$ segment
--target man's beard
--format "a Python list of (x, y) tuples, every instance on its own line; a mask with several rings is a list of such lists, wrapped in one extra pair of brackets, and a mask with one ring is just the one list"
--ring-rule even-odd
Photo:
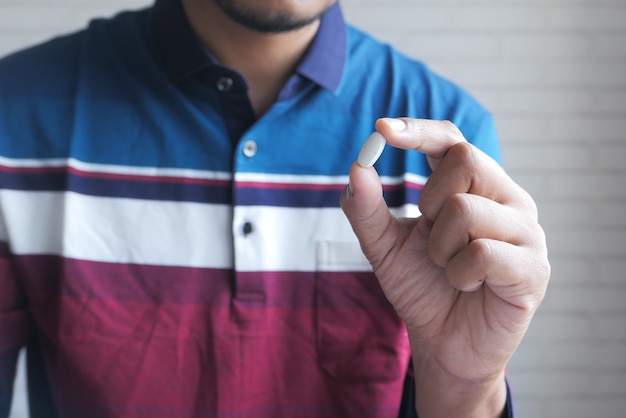
[(243, 7), (237, 7), (232, 0), (215, 0), (215, 3), (234, 21), (254, 31), (265, 33), (282, 33), (296, 30), (306, 26), (316, 21), (327, 11), (329, 7), (312, 16), (300, 18), (288, 12), (273, 11), (255, 10)]

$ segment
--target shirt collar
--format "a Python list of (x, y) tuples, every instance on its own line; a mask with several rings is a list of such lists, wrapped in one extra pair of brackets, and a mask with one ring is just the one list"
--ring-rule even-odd
[[(188, 23), (180, 1), (174, 0), (157, 0), (153, 9), (153, 28), (157, 50), (162, 60), (166, 71), (171, 80), (177, 83), (202, 71), (214, 65), (215, 61), (208, 55)], [(347, 44), (346, 26), (341, 9), (338, 3), (328, 10), (323, 16), (316, 36), (306, 54), (297, 68), (296, 73), (333, 92), (338, 89), (343, 73), (346, 56)]]
[(335, 5), (330, 8), (322, 18), (318, 32), (309, 49), (297, 69), (298, 73), (330, 91), (334, 92), (338, 89), (343, 73), (346, 57), (347, 43), (346, 26), (340, 6), (337, 2)]

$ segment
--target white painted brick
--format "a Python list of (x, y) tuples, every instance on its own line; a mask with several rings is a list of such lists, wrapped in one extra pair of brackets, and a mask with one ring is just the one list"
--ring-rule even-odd
[[(564, 256), (566, 257), (551, 256), (550, 261), (552, 272), (549, 288), (550, 295), (554, 286), (579, 286), (591, 284), (598, 272), (593, 263), (588, 257), (578, 257)], [(608, 282), (603, 275), (603, 280), (613, 285), (613, 280)]]
[(532, 57), (533, 60), (552, 60), (564, 58), (579, 57), (584, 57), (593, 52), (593, 42), (589, 37), (583, 34), (575, 33), (567, 34), (547, 32), (534, 32), (511, 35), (505, 37), (501, 39), (502, 47), (502, 54), (506, 57), (517, 59), (521, 57)]
[[(459, 63), (457, 59), (449, 63), (449, 70), (446, 71), (449, 77), (462, 84), (474, 84), (484, 86), (496, 86), (500, 88), (504, 88), (514, 86), (535, 86), (544, 84), (548, 75), (547, 70), (538, 65), (534, 62), (527, 60), (510, 60), (506, 61), (498, 59), (486, 60), (479, 60), (469, 59)], [(415, 53), (419, 51), (411, 51)]]
[(626, 373), (623, 373), (624, 363), (616, 363), (610, 371), (596, 370), (593, 374), (593, 378), (595, 383), (591, 391), (592, 394), (604, 395), (626, 396)]
[(620, 199), (626, 199), (626, 186), (623, 173), (607, 173), (592, 171), (588, 173), (570, 172), (563, 170), (562, 173), (552, 175), (546, 179), (548, 183), (550, 192), (553, 198), (561, 198), (584, 197), (588, 199), (605, 199), (609, 200)]
[[(2, 14), (0, 14), (0, 26), (3, 32), (8, 32), (19, 33), (23, 31), (30, 31), (30, 26), (23, 23), (30, 20), (38, 23), (39, 30), (48, 32), (59, 31), (63, 28), (76, 27), (81, 27), (85, 25), (84, 19), (76, 20), (70, 9), (59, 7), (44, 7), (40, 6), (36, 7), (23, 7), (4, 8)], [(61, 25), (61, 22), (66, 22), (66, 25)]]
[(508, 173), (514, 181), (530, 193), (536, 200), (540, 200), (549, 197), (549, 188), (544, 175), (540, 174), (528, 174), (528, 170), (521, 171), (519, 170), (508, 170)]
[(487, 58), (492, 58), (496, 56), (498, 52), (498, 41), (492, 36), (481, 34), (466, 34), (462, 33), (456, 34), (435, 33), (433, 34), (422, 35), (416, 38), (407, 37), (394, 43), (399, 48), (410, 53), (421, 56), (438, 57), (436, 56), (448, 57), (452, 56), (457, 57), (469, 57), (473, 59), (482, 57)]
[(523, 145), (536, 149), (536, 152), (541, 152), (541, 147), (544, 146), (545, 139), (549, 132), (549, 124), (547, 120), (542, 120), (534, 115), (530, 116), (515, 114), (503, 114), (496, 119), (496, 123), (501, 139), (507, 142), (507, 146), (519, 145)]
[(530, 86), (518, 85), (517, 87), (509, 86), (507, 94), (502, 94), (498, 106), (499, 112), (513, 115), (526, 114), (533, 114), (536, 120), (538, 116), (548, 116), (554, 118), (561, 116), (570, 117), (576, 115), (583, 117), (590, 115), (602, 115), (614, 113), (620, 115), (626, 107), (622, 107), (626, 102), (626, 92), (597, 91), (579, 87), (562, 87), (558, 88), (550, 86)]
[(515, 388), (516, 393), (521, 396), (530, 397), (561, 397), (567, 395), (583, 396), (587, 395), (593, 390), (594, 380), (590, 374), (584, 371), (576, 371), (566, 370), (552, 371), (548, 370), (542, 372), (540, 380), (537, 377), (537, 372), (533, 372), (519, 371), (514, 374), (510, 374), (511, 383)]
[(596, 219), (595, 223), (599, 228), (608, 227), (618, 228), (626, 233), (626, 202), (622, 201), (621, 202), (609, 203), (600, 203), (594, 206), (594, 211), (592, 216)]
[(546, 413), (543, 417), (549, 418), (554, 417), (581, 418), (599, 417), (604, 418), (623, 418), (626, 410), (626, 399), (620, 396), (599, 396), (595, 397), (591, 396), (578, 396), (574, 398), (567, 397), (548, 402), (547, 406)]
[(592, 286), (588, 287), (558, 286), (552, 285), (541, 307), (547, 312), (575, 312), (588, 313), (595, 315), (609, 313), (626, 313), (626, 286), (618, 287), (608, 287)]
[(564, 200), (539, 203), (540, 218), (543, 225), (551, 231), (565, 230), (574, 228), (578, 228), (582, 225), (593, 224), (595, 229), (619, 228), (626, 231), (626, 202), (568, 202)]
[[(532, 344), (538, 344), (542, 346), (546, 346), (557, 341), (578, 341), (583, 340), (589, 336), (593, 326), (597, 326), (596, 318), (590, 313), (581, 311), (575, 312), (549, 312), (545, 307), (545, 301), (537, 314), (522, 342), (523, 345)], [(602, 330), (597, 330), (598, 337), (608, 338), (606, 329)], [(626, 332), (620, 335), (614, 333), (609, 337), (619, 340), (623, 337), (626, 339)], [(556, 296), (550, 288), (548, 294), (548, 299)], [(615, 318), (620, 318), (620, 315), (614, 315)], [(605, 315), (603, 319), (608, 318)], [(606, 323), (612, 323), (610, 320)]]
[(584, 169), (590, 165), (591, 159), (590, 151), (587, 146), (580, 145), (565, 148), (556, 146), (544, 146), (539, 150), (534, 147), (530, 147), (520, 144), (507, 146), (503, 151), (503, 158), (506, 163), (506, 168), (510, 170), (524, 169), (548, 171), (554, 171), (563, 169), (574, 170)]
[(605, 315), (589, 318), (591, 325), (585, 335), (589, 340), (591, 342), (599, 343), (618, 340), (619, 341), (626, 341), (626, 326), (625, 315), (617, 313), (611, 313)]
[(499, 111), (504, 113), (516, 115), (522, 114), (549, 115), (553, 117), (560, 115), (568, 115), (577, 114), (586, 115), (589, 111), (589, 103), (598, 101), (596, 93), (591, 91), (582, 89), (560, 88), (554, 88), (542, 86), (536, 87), (528, 87), (515, 89), (509, 88), (506, 95), (503, 94), (498, 106)]
[(593, 162), (595, 166), (602, 170), (617, 170), (622, 172), (626, 172), (626, 138), (623, 144), (602, 147), (593, 149), (592, 153), (593, 157)]
[[(587, 113), (604, 114), (608, 114), (623, 115), (626, 108), (626, 91), (622, 89), (612, 90), (614, 89), (607, 89), (607, 91), (599, 91), (594, 94), (595, 98), (588, 106)], [(626, 46), (626, 38), (623, 41)]]
[[(363, 27), (372, 32), (378, 37), (382, 39), (390, 39), (397, 40), (398, 36), (391, 35), (399, 28), (402, 30), (409, 27), (416, 27), (421, 32), (435, 30), (445, 30), (449, 27), (452, 16), (452, 12), (438, 7), (418, 7), (413, 6), (408, 8), (397, 4), (399, 2), (389, 2), (385, 4), (378, 2), (369, 7), (360, 7), (356, 4), (352, 7), (346, 8), (348, 2), (342, 1), (344, 4), (344, 12), (345, 16), (350, 23), (358, 27)], [(378, 17), (372, 20), (372, 16)], [(392, 26), (388, 22), (394, 22)]]
[(610, 114), (605, 116), (599, 115), (565, 115), (550, 121), (551, 128), (547, 139), (553, 142), (565, 144), (572, 141), (579, 141), (587, 143), (591, 143), (597, 146), (607, 146), (602, 142), (613, 142), (616, 144), (623, 144), (626, 139), (626, 117), (624, 117), (626, 110), (622, 110), (622, 114), (616, 115)]
[(622, 230), (609, 229), (597, 231), (594, 229), (571, 231), (563, 230), (548, 230), (547, 234), (549, 247), (553, 255), (571, 255), (584, 256), (592, 253), (597, 256), (610, 256), (623, 257), (626, 246), (626, 233)]
[(600, 372), (607, 375), (626, 364), (626, 344), (617, 342), (598, 345), (582, 341), (557, 342), (546, 345), (526, 345), (520, 350), (523, 357), (532, 359), (532, 361), (518, 361), (521, 355), (512, 360), (509, 365), (509, 371), (511, 375), (524, 371), (533, 370), (576, 370), (589, 373)]
[(599, 57), (609, 57), (626, 58), (626, 32), (618, 34), (610, 34), (594, 36), (592, 39), (595, 55)]
[(75, 31), (85, 27), (90, 19), (111, 16), (121, 9), (137, 9), (153, 2), (145, 0), (131, 0), (114, 2), (99, 0), (91, 0), (87, 3), (79, 0), (64, 0), (52, 3), (40, 0), (29, 0), (24, 1), (4, 0), (0, 4), (0, 57), (10, 52), (48, 39), (56, 35)]
[(543, 345), (527, 340), (526, 339), (522, 343), (510, 361), (507, 370), (508, 375), (513, 376), (519, 371), (525, 371), (542, 369), (545, 364), (545, 349)]
[[(601, 313), (592, 313), (582, 309), (572, 312), (563, 311), (559, 312), (550, 312), (543, 303), (522, 342), (523, 346), (536, 344), (545, 347), (558, 342), (593, 344), (605, 344), (626, 343), (626, 324), (623, 313), (619, 312)], [(548, 289), (548, 298), (560, 297), (558, 292)]]
[(621, 88), (626, 86), (626, 78), (622, 76), (626, 73), (626, 62), (619, 60), (614, 61), (573, 59), (565, 61), (559, 63), (554, 61), (545, 64), (545, 78), (544, 82), (550, 85), (558, 86), (595, 88), (602, 87), (617, 87)]
[[(590, 263), (590, 267), (594, 272), (598, 279), (605, 283), (612, 284), (618, 284), (622, 285), (626, 284), (626, 257), (619, 257), (621, 258), (607, 259), (603, 259), (601, 258)], [(623, 304), (626, 304), (625, 300)]]
[(625, 32), (624, 23), (626, 20), (626, 4), (622, 1), (617, 1), (611, 2), (609, 7), (601, 7), (597, 2), (585, 1), (580, 2), (586, 5), (586, 7), (567, 7), (555, 8), (549, 11), (548, 21), (551, 27), (569, 32), (577, 32), (582, 29), (586, 32), (607, 31), (614, 31)]
[(50, 34), (46, 33), (37, 33), (35, 30), (26, 34), (22, 34), (6, 33), (7, 34), (0, 33), (0, 56), (4, 56), (15, 51), (19, 48), (28, 46), (40, 43), (50, 38)]
[(541, 400), (533, 399), (520, 398), (515, 391), (515, 387), (512, 388), (513, 393), (515, 416), (523, 418), (526, 417), (531, 417), (536, 418), (547, 417), (546, 412), (546, 406), (544, 402), (541, 402)]
[[(591, 202), (587, 203), (577, 203), (567, 202), (563, 200), (544, 202), (539, 206), (540, 218), (544, 227), (551, 231), (568, 230), (577, 226), (586, 224), (594, 213), (595, 207)], [(566, 261), (570, 262), (573, 261), (569, 259)]]
[(465, 30), (469, 29), (480, 32), (518, 32), (523, 31), (532, 33), (546, 26), (547, 22), (547, 14), (543, 9), (532, 6), (528, 6), (523, 2), (518, 2), (514, 5), (502, 5), (495, 2), (491, 2), (487, 5), (469, 5), (466, 3), (462, 5), (460, 3), (454, 7), (453, 17), (453, 21), (450, 26), (461, 30)]

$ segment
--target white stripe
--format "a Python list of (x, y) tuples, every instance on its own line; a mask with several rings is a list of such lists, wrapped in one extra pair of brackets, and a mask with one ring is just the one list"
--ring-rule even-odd
[(235, 175), (235, 181), (242, 182), (278, 183), (281, 184), (322, 184), (326, 185), (341, 184), (347, 184), (348, 180), (348, 175), (340, 176), (306, 175), (284, 174), (257, 173), (249, 172), (237, 172)]
[(212, 171), (189, 169), (167, 168), (132, 166), (92, 163), (84, 162), (73, 158), (67, 159), (18, 159), (8, 158), (0, 156), (0, 165), (15, 168), (35, 168), (68, 167), (87, 172), (126, 175), (160, 176), (165, 177), (182, 177), (198, 179), (221, 180), (230, 180), (233, 175), (229, 172)]
[(94, 261), (197, 267), (228, 268), (232, 266), (231, 223), (231, 207), (223, 205), (210, 205), (143, 200), (96, 197), (70, 193), (37, 192), (39, 193), (4, 190), (0, 192), (0, 206), (6, 227), (6, 237), (13, 252), (17, 254), (49, 254)]
[(137, 175), (171, 177), (179, 177), (199, 179), (222, 180), (230, 180), (233, 175), (229, 172), (212, 171), (189, 169), (149, 167), (113, 165), (106, 164), (88, 163), (74, 159), (70, 159), (68, 165), (82, 171), (107, 173), (112, 174)]
[[(370, 270), (369, 265), (360, 251), (352, 251), (348, 254), (339, 255), (334, 259), (326, 256), (328, 247), (358, 248), (358, 243), (346, 218), (339, 208), (285, 208), (254, 206), (250, 207), (236, 207), (234, 221), (235, 264), (238, 271), (313, 271)], [(241, 233), (241, 226), (248, 221), (253, 225), (253, 232), (246, 236)]]
[[(339, 208), (301, 209), (266, 207), (236, 207), (234, 218), (235, 252), (236, 268), (241, 271), (370, 271), (371, 267), (361, 252), (359, 244), (346, 217)], [(408, 205), (393, 211), (395, 216), (419, 216), (419, 211), (416, 205)], [(253, 232), (247, 236), (242, 235), (240, 227), (246, 222), (252, 222)]]
[(0, 164), (7, 167), (24, 168), (56, 167), (63, 167), (67, 165), (67, 159), (21, 159), (9, 158), (0, 156)]
[[(4, 219), (5, 231), (0, 231), (0, 239), (6, 239), (15, 254), (48, 254), (93, 261), (215, 268), (231, 268), (234, 263), (239, 271), (369, 271), (370, 267), (360, 251), (359, 245), (347, 220), (340, 208), (307, 208), (301, 209), (258, 206), (243, 206), (232, 209), (229, 205), (216, 205), (187, 202), (179, 203), (175, 202), (89, 196), (68, 192), (30, 192), (2, 190), (0, 194), (0, 214)], [(418, 214), (417, 206), (409, 205), (393, 211), (398, 216), (414, 216)], [(251, 222), (253, 232), (244, 235), (243, 224)]]
[(402, 183), (407, 182), (415, 184), (424, 185), (428, 179), (428, 177), (418, 175), (410, 173), (406, 173), (401, 176), (382, 176), (380, 177), (382, 185), (397, 185)]
[[(322, 184), (326, 185), (341, 184), (347, 184), (349, 180), (348, 176), (333, 176), (301, 175), (272, 174), (264, 173), (242, 173), (240, 172), (235, 174), (235, 180), (239, 182), (277, 183), (288, 184)], [(428, 177), (407, 173), (401, 176), (380, 176), (382, 185), (396, 185), (408, 182), (422, 185), (426, 183)]]

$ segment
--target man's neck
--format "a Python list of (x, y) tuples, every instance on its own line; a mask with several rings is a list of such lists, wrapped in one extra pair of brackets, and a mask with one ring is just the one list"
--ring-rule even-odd
[(275, 100), (278, 93), (295, 69), (314, 37), (319, 26), (319, 20), (298, 30), (281, 33), (260, 33), (247, 28), (233, 21), (213, 2), (202, 2), (195, 0), (183, 0), (182, 4), (192, 28), (203, 44), (221, 63), (240, 72), (246, 78), (249, 88), (249, 96), (256, 115), (260, 116), (266, 112)]

